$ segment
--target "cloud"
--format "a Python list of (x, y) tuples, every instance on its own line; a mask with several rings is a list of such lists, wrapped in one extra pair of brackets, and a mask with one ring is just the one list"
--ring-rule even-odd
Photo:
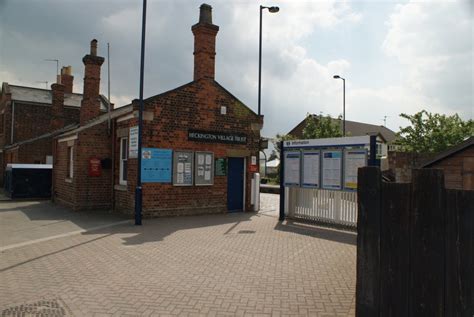
[(473, 118), (473, 66), (474, 62), (472, 17), (472, 13), (465, 9), (468, 7), (467, 0), (460, 1), (439, 1), (434, 5), (430, 2), (411, 1), (403, 5), (398, 5), (388, 21), (389, 30), (383, 44), (383, 51), (389, 56), (397, 59), (401, 66), (400, 72), (405, 88), (402, 93), (409, 95), (411, 90), (424, 97), (424, 104), (414, 104), (417, 99), (411, 100), (414, 108), (440, 106), (441, 112), (458, 113), (466, 118)]

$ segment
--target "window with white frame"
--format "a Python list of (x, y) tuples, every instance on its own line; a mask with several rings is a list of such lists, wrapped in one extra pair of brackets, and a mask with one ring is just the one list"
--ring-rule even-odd
[(73, 177), (73, 165), (74, 161), (73, 159), (74, 155), (74, 150), (72, 146), (69, 146), (67, 150), (68, 155), (67, 168), (67, 178), (72, 179)]
[(128, 150), (128, 137), (125, 137), (120, 139), (120, 159), (119, 180), (119, 184), (124, 185), (128, 184), (127, 183), (127, 170)]

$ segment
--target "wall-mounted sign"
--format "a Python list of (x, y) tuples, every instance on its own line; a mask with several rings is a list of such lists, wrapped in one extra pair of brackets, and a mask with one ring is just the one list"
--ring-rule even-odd
[(320, 174), (320, 151), (303, 151), (303, 164), (302, 183), (302, 187), (320, 188), (319, 182)]
[(188, 130), (188, 140), (202, 142), (226, 143), (231, 144), (247, 144), (247, 137), (245, 134), (233, 133), (228, 133), (208, 131), (194, 130)]
[(172, 150), (168, 149), (148, 148), (142, 148), (142, 163), (141, 176), (142, 182), (170, 183), (171, 183), (172, 179), (171, 171), (172, 167)]
[(342, 150), (323, 150), (322, 153), (322, 188), (327, 189), (341, 189), (341, 180), (342, 176), (341, 172), (342, 166)]
[(138, 156), (138, 126), (133, 126), (135, 127), (130, 127), (129, 136), (129, 153), (128, 157), (131, 158), (137, 158)]
[(344, 188), (346, 189), (357, 190), (357, 182), (358, 168), (363, 167), (367, 165), (367, 149), (361, 149), (359, 150), (345, 150), (344, 169)]
[(284, 159), (285, 168), (284, 169), (284, 186), (300, 186), (300, 164), (301, 154), (299, 151), (295, 152), (285, 152)]
[(211, 152), (195, 152), (195, 185), (213, 185), (214, 173), (214, 154)]
[(173, 157), (173, 184), (176, 186), (193, 186), (193, 161), (194, 156), (193, 152), (187, 151), (175, 151)]
[(215, 160), (215, 176), (226, 176), (227, 174), (227, 160), (224, 158), (219, 158)]
[(91, 157), (89, 160), (89, 166), (88, 175), (91, 177), (100, 177), (101, 175), (101, 161), (99, 158), (95, 157)]

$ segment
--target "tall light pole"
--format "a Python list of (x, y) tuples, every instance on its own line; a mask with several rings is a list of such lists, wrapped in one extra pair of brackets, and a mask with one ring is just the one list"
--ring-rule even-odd
[(262, 55), (262, 11), (267, 8), (270, 13), (276, 13), (279, 11), (279, 7), (274, 6), (270, 7), (260, 6), (260, 17), (259, 38), (259, 70), (258, 91), (258, 114), (260, 117), (261, 113), (261, 75)]
[(143, 0), (142, 32), (141, 45), (141, 52), (140, 75), (139, 100), (138, 136), (137, 171), (137, 182), (135, 192), (135, 225), (142, 225), (142, 188), (141, 175), (142, 153), (142, 141), (143, 119), (143, 93), (144, 71), (145, 47), (146, 16), (146, 8), (147, 0)]
[(342, 79), (343, 83), (343, 134), (344, 138), (346, 136), (345, 123), (345, 78), (340, 77), (339, 75), (334, 75), (333, 78), (336, 79)]

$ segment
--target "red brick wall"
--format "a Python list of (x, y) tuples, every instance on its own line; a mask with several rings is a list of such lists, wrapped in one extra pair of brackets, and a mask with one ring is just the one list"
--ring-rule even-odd
[[(214, 153), (214, 158), (224, 158), (229, 156), (229, 151), (243, 151), (250, 150), (250, 156), (245, 156), (249, 165), (251, 155), (257, 156), (258, 150), (259, 131), (252, 131), (251, 124), (259, 123), (258, 116), (217, 85), (213, 80), (203, 79), (169, 93), (147, 100), (145, 108), (154, 114), (152, 121), (144, 121), (143, 147), (148, 147), (178, 150), (203, 151), (209, 151)], [(200, 186), (178, 187), (169, 184), (143, 183), (143, 209), (145, 215), (159, 216), (206, 213), (219, 213), (227, 211), (227, 176), (215, 176), (213, 186)], [(236, 145), (188, 141), (188, 129), (226, 132), (243, 133), (247, 135), (248, 144), (244, 145)], [(133, 208), (134, 192), (136, 181), (136, 159), (129, 159), (128, 191), (116, 193), (116, 208), (123, 207), (122, 203), (129, 207)], [(250, 211), (250, 191), (251, 173), (246, 172), (246, 209)], [(227, 115), (220, 115), (221, 106), (227, 106)], [(116, 145), (116, 167), (118, 171), (118, 145)], [(128, 122), (131, 127), (137, 124), (136, 119), (132, 119)], [(123, 197), (128, 194), (128, 198)]]
[(74, 171), (72, 181), (66, 181), (68, 159), (67, 154), (68, 141), (60, 142), (57, 148), (57, 156), (55, 164), (55, 194), (57, 200), (72, 205), (75, 210), (94, 209), (111, 209), (112, 203), (112, 169), (101, 169), (101, 175), (98, 177), (89, 176), (89, 162), (90, 158), (95, 157), (101, 160), (111, 158), (111, 144), (110, 138), (107, 134), (107, 124), (106, 122), (78, 133), (78, 139), (74, 141)]
[(75, 192), (76, 194), (75, 186), (76, 178), (68, 179), (67, 175), (68, 175), (67, 169), (68, 167), (68, 147), (73, 145), (74, 149), (74, 153), (76, 153), (77, 145), (76, 140), (67, 141), (63, 142), (58, 142), (55, 139), (55, 146), (53, 168), (53, 200), (58, 203), (64, 204), (74, 208), (76, 200), (75, 199)]

